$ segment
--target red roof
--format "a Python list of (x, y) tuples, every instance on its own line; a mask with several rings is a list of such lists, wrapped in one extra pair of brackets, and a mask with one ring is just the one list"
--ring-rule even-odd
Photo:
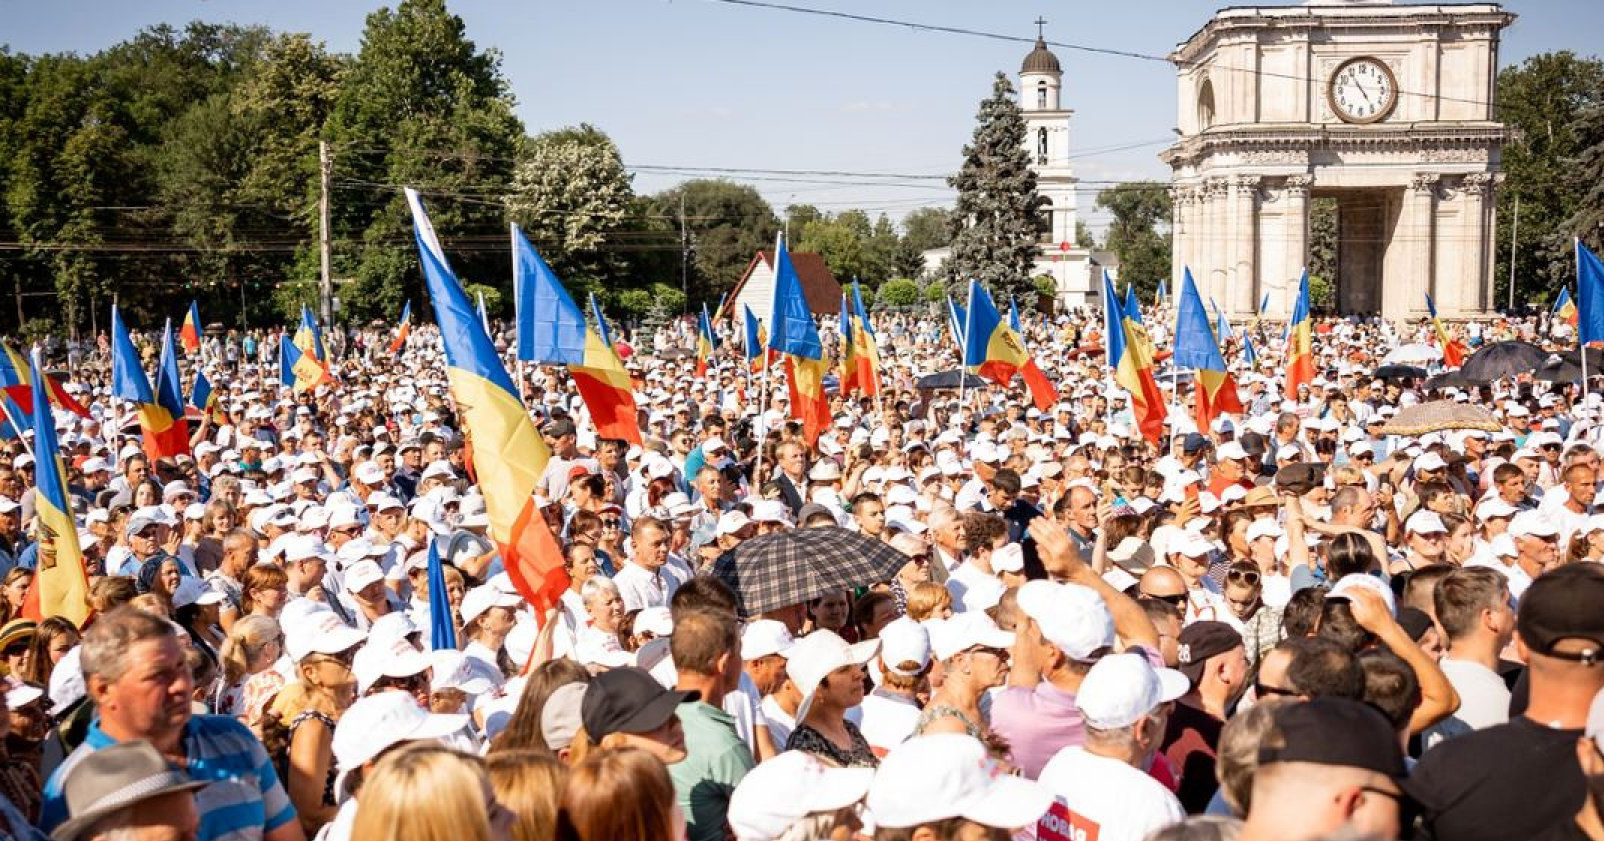
[[(813, 314), (839, 313), (843, 288), (826, 265), (821, 254), (791, 251), (789, 255), (801, 283), (804, 294)], [(742, 289), (761, 259), (765, 267), (773, 267), (774, 251), (759, 251), (753, 258), (739, 280), (727, 295), (723, 315), (734, 317), (736, 303)]]

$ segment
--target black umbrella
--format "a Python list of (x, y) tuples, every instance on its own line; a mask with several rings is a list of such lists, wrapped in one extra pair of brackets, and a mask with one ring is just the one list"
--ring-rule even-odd
[[(1535, 379), (1548, 382), (1578, 384), (1582, 382), (1581, 354), (1575, 350), (1569, 350), (1550, 357), (1548, 361), (1533, 374)], [(1586, 351), (1587, 375), (1593, 377), (1604, 375), (1604, 350), (1589, 347)]]
[(804, 603), (828, 592), (889, 581), (910, 559), (886, 543), (841, 528), (819, 527), (792, 529), (747, 540), (733, 551), (718, 558), (712, 573), (731, 587), (740, 598), (742, 614), (747, 617)]
[(955, 369), (924, 376), (918, 379), (916, 383), (917, 388), (924, 390), (970, 388), (983, 388), (989, 383), (978, 376)]
[(1371, 375), (1373, 379), (1390, 380), (1417, 379), (1425, 379), (1428, 375), (1426, 369), (1415, 366), (1399, 364), (1391, 364), (1378, 367)]
[(1521, 341), (1504, 341), (1489, 344), (1481, 348), (1466, 360), (1460, 370), (1461, 375), (1468, 381), (1475, 383), (1488, 383), (1501, 379), (1534, 372), (1545, 364), (1550, 354), (1533, 344)]
[(1466, 389), (1474, 387), (1478, 384), (1466, 379), (1461, 375), (1460, 371), (1456, 370), (1443, 373), (1432, 377), (1426, 381), (1425, 388), (1429, 390), (1437, 390), (1449, 388), (1455, 388)]

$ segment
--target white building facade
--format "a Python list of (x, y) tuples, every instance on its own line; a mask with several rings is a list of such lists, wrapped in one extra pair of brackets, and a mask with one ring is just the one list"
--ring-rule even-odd
[(1027, 128), (1025, 141), (1043, 204), (1042, 241), (1032, 275), (1052, 277), (1056, 286), (1056, 301), (1060, 307), (1100, 306), (1100, 273), (1090, 251), (1075, 244), (1077, 221), (1077, 181), (1070, 160), (1070, 118), (1074, 111), (1064, 106), (1062, 98), (1063, 73), (1059, 62), (1039, 35), (1033, 50), (1024, 58), (1019, 76), (1020, 105)]

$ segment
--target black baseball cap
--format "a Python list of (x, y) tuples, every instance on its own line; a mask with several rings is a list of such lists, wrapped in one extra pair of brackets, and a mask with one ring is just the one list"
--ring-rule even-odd
[[(1522, 595), (1518, 607), (1517, 630), (1527, 647), (1540, 654), (1585, 662), (1604, 659), (1604, 604), (1604, 570), (1593, 564), (1569, 564), (1554, 569), (1537, 578)], [(1592, 643), (1596, 647), (1579, 653), (1555, 653), (1555, 645), (1565, 639), (1581, 639)]]
[(1183, 451), (1189, 454), (1197, 452), (1210, 445), (1208, 439), (1201, 434), (1194, 432), (1188, 434), (1183, 438), (1182, 447)]
[(1194, 686), (1200, 681), (1206, 662), (1210, 658), (1244, 645), (1241, 635), (1228, 624), (1217, 621), (1198, 621), (1184, 627), (1178, 637), (1178, 648), (1179, 670), (1188, 677)]
[(1367, 769), (1395, 779), (1403, 779), (1407, 772), (1396, 734), (1387, 719), (1377, 710), (1359, 701), (1331, 696), (1320, 696), (1307, 701), (1281, 705), (1273, 714), (1273, 726), (1259, 747), (1258, 763), (1300, 762)]
[(699, 691), (678, 691), (666, 689), (647, 672), (640, 669), (626, 667), (607, 670), (593, 677), (584, 695), (581, 712), (581, 722), (592, 740), (598, 740), (611, 733), (647, 733), (662, 727), (675, 713), (675, 708), (681, 703), (700, 699)]

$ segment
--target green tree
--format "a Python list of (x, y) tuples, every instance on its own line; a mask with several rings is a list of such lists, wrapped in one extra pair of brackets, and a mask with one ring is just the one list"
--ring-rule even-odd
[(1084, 220), (1077, 218), (1075, 229), (1075, 245), (1082, 248), (1091, 248), (1095, 247), (1095, 238)]
[(679, 241), (682, 201), (684, 222), (693, 257), (689, 281), (689, 300), (716, 302), (720, 293), (730, 289), (759, 250), (772, 249), (781, 222), (755, 188), (723, 180), (689, 180), (652, 197), (647, 204), (647, 213), (660, 218), (659, 235), (672, 231), (673, 270), (671, 284), (677, 289), (679, 285)]
[(894, 278), (885, 282), (880, 288), (878, 294), (878, 300), (887, 307), (907, 307), (916, 305), (920, 298), (918, 285), (912, 280), (905, 278)]
[(997, 73), (991, 96), (981, 102), (973, 139), (964, 149), (964, 161), (958, 174), (948, 181), (959, 192), (950, 227), (952, 253), (945, 266), (948, 285), (955, 287), (974, 278), (999, 295), (1028, 291), (1037, 250), (1041, 199), (1036, 191), (1036, 179), (1024, 144), (1026, 128), (1008, 76)]
[(944, 208), (917, 208), (904, 217), (902, 224), (904, 240), (913, 250), (921, 252), (946, 246), (951, 242), (951, 211)]
[(505, 195), (512, 180), (513, 163), (525, 136), (495, 50), (480, 50), (466, 37), (463, 20), (447, 11), (444, 0), (401, 0), (394, 9), (381, 9), (368, 16), (360, 50), (347, 75), (331, 115), (327, 133), (336, 146), (336, 195), (334, 224), (338, 275), (351, 278), (341, 293), (351, 318), (393, 317), (403, 299), (424, 297), (411, 225), (400, 186), (418, 187), (454, 266), (463, 277), (506, 278), (505, 209), (485, 196)]
[(1496, 275), (1497, 301), (1507, 302), (1511, 254), (1508, 233), (1512, 230), (1516, 200), (1520, 206), (1518, 238), (1514, 254), (1517, 300), (1551, 301), (1560, 287), (1574, 278), (1571, 236), (1593, 229), (1583, 208), (1593, 190), (1593, 208), (1604, 208), (1604, 193), (1597, 192), (1604, 167), (1585, 165), (1588, 154), (1604, 155), (1604, 117), (1599, 117), (1590, 133), (1588, 115), (1604, 107), (1604, 63), (1563, 51), (1532, 56), (1520, 65), (1502, 69), (1497, 80), (1496, 117), (1514, 131), (1502, 151), (1502, 167), (1507, 177), (1497, 194), (1498, 231)]
[(1170, 234), (1168, 230), (1171, 208), (1167, 185), (1156, 182), (1128, 182), (1100, 191), (1096, 200), (1096, 208), (1108, 210), (1112, 215), (1105, 237), (1104, 247), (1118, 255), (1120, 278), (1127, 283), (1134, 283), (1143, 299), (1149, 298), (1161, 279), (1166, 280), (1171, 276)]
[[(1319, 308), (1333, 308), (1336, 303), (1336, 287), (1339, 276), (1338, 257), (1339, 207), (1336, 198), (1314, 198), (1310, 205), (1310, 223), (1308, 269), (1311, 277), (1311, 306)], [(1317, 281), (1324, 291), (1322, 299), (1321, 291), (1316, 289)]]
[(844, 283), (855, 277), (862, 279), (867, 274), (868, 258), (864, 240), (849, 220), (838, 218), (817, 218), (807, 223), (795, 245), (795, 251), (819, 253), (833, 274)]
[(507, 209), (560, 278), (570, 285), (571, 292), (596, 291), (624, 286), (630, 278), (629, 266), (618, 249), (634, 197), (631, 181), (616, 147), (605, 134), (588, 124), (539, 135), (529, 143), (516, 171)]

